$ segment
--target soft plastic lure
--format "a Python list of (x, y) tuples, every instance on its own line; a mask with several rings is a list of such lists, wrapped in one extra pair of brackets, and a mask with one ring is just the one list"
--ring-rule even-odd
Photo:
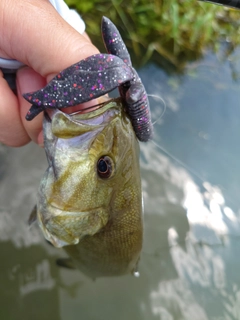
[(128, 67), (133, 71), (134, 77), (129, 81), (124, 83), (119, 86), (119, 91), (122, 98), (125, 104), (127, 112), (129, 115), (136, 135), (140, 141), (148, 141), (152, 137), (153, 131), (151, 119), (150, 108), (148, 99), (146, 91), (142, 82), (136, 71), (132, 66), (131, 58), (119, 32), (115, 25), (107, 18), (103, 16), (102, 21), (102, 34), (104, 43), (108, 53), (113, 54), (121, 58)]
[(109, 54), (97, 54), (89, 57), (65, 69), (56, 76), (43, 88), (35, 92), (27, 93), (23, 95), (26, 100), (32, 104), (30, 109), (26, 116), (26, 120), (31, 120), (41, 112), (49, 108), (63, 108), (77, 105), (99, 97), (119, 87), (119, 91), (127, 112), (131, 120), (137, 138), (141, 141), (148, 141), (152, 136), (152, 127), (149, 104), (145, 89), (135, 69), (133, 69), (130, 57), (126, 47), (116, 27), (108, 18), (103, 17), (102, 22), (102, 33), (105, 46)]
[(32, 104), (30, 109), (26, 116), (26, 120), (31, 120), (41, 112), (48, 108), (63, 108), (76, 105), (93, 99), (103, 95), (118, 87), (121, 84), (133, 78), (132, 70), (117, 56), (106, 54), (95, 54), (69, 67), (62, 71), (56, 76), (43, 88), (35, 92), (24, 94), (24, 98)]

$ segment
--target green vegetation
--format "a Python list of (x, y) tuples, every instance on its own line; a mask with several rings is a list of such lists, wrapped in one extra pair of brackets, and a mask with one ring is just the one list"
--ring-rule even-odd
[(215, 5), (199, 2), (196, 0), (114, 0), (109, 1), (101, 0), (65, 0), (69, 5), (77, 9), (83, 17), (87, 25), (87, 31), (94, 43), (98, 46), (100, 50), (104, 51), (101, 40), (100, 31), (100, 26), (101, 16), (105, 15), (111, 19), (117, 26), (132, 54), (134, 54), (133, 61), (138, 61), (138, 65), (145, 63), (151, 57), (161, 65), (163, 61), (167, 61), (179, 70), (183, 69), (186, 61), (198, 59), (202, 54), (204, 49), (211, 48), (218, 51), (220, 40), (227, 41), (231, 50), (240, 43), (240, 11), (229, 9)]

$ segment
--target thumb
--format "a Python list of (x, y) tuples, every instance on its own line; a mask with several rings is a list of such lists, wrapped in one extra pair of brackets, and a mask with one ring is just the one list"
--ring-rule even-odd
[(42, 125), (42, 115), (40, 115), (30, 122), (25, 121), (25, 115), (30, 106), (28, 102), (20, 96), (24, 93), (40, 89), (60, 71), (81, 60), (99, 52), (88, 39), (79, 33), (66, 22), (58, 13), (48, 0), (0, 0), (0, 30), (2, 30), (0, 40), (0, 57), (11, 59), (15, 59), (30, 67), (21, 69), (17, 72), (18, 94), (18, 99), (14, 94), (0, 74), (0, 93), (2, 91), (0, 105), (0, 141), (8, 145), (15, 146), (20, 146), (26, 144), (29, 140), (33, 140), (38, 143), (42, 144), (42, 135), (41, 131)]
[(0, 30), (3, 30), (0, 42), (0, 56), (7, 58), (18, 60), (29, 66), (42, 76), (48, 80), (60, 71), (73, 64), (93, 54), (99, 53), (87, 38), (80, 34), (73, 28), (62, 18), (51, 4), (46, 0), (0, 0), (0, 10), (2, 17), (0, 20)]

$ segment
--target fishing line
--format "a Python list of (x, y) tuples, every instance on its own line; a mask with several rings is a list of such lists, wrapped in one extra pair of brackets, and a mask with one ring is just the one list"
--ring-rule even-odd
[(82, 113), (86, 110), (90, 110), (94, 108), (99, 106), (99, 108), (103, 106), (112, 101), (112, 99), (111, 99), (107, 101), (105, 101), (105, 102), (94, 105), (91, 106), (80, 110), (74, 112), (69, 114), (70, 116), (75, 115), (81, 113)]
[[(183, 167), (189, 172), (191, 173), (196, 177), (203, 183), (206, 182), (196, 171), (185, 164), (180, 160), (173, 155), (163, 147), (161, 146), (153, 140), (150, 141), (161, 150), (169, 157), (177, 163)], [(166, 111), (167, 107), (165, 102), (164, 99), (157, 95), (152, 94), (148, 94), (149, 97), (151, 97), (155, 98), (163, 103), (163, 110), (162, 114), (158, 117), (158, 119), (153, 122), (153, 125), (157, 124), (157, 123), (163, 116)]]
[(198, 174), (195, 170), (191, 168), (173, 155), (163, 147), (159, 145), (159, 144), (152, 140), (151, 142), (167, 155), (169, 157), (173, 160), (179, 164), (192, 174), (196, 177), (203, 183), (207, 182), (206, 181), (205, 179)]
[[(204, 185), (205, 181), (206, 182), (208, 181), (205, 179), (200, 175), (194, 169), (190, 167), (186, 164), (181, 161), (181, 160), (177, 158), (167, 150), (163, 147), (153, 140), (150, 140), (153, 144), (169, 157), (171, 159), (187, 170), (190, 173), (194, 176), (200, 181), (201, 181), (202, 186), (207, 192), (207, 190)], [(162, 102), (164, 107), (162, 114), (158, 117), (158, 119), (153, 122), (153, 125), (157, 124), (157, 123), (163, 116), (166, 111), (167, 107), (165, 102), (164, 99), (157, 95), (150, 95), (150, 94), (147, 96), (155, 98)], [(236, 202), (230, 197), (226, 195), (225, 194), (224, 198), (234, 205), (236, 205)]]
[[(164, 153), (170, 158), (173, 160), (188, 171), (190, 173), (202, 182), (202, 187), (207, 191), (208, 191), (206, 187), (204, 185), (205, 182), (209, 182), (201, 176), (193, 169), (183, 162), (177, 158), (163, 147), (161, 146), (153, 140), (151, 140), (152, 143)], [(236, 206), (238, 206), (238, 202), (237, 204), (232, 198), (227, 195), (224, 195), (224, 199), (229, 201), (231, 203)], [(225, 188), (221, 188), (222, 191), (227, 189), (225, 189)]]
[(164, 99), (157, 95), (151, 94), (147, 94), (148, 97), (156, 98), (156, 100), (158, 100), (162, 102), (163, 104), (163, 110), (161, 114), (158, 119), (153, 122), (152, 123), (153, 126), (162, 118), (165, 113), (167, 106), (166, 108), (166, 104), (164, 100)]
[(240, 9), (240, 0), (198, 0), (200, 1), (214, 4), (222, 6), (225, 6), (237, 9)]

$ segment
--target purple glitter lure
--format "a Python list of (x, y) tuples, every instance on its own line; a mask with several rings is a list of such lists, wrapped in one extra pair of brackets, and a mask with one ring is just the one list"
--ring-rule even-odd
[(133, 75), (132, 70), (118, 57), (114, 55), (104, 54), (96, 54), (85, 59), (65, 69), (56, 76), (43, 88), (35, 92), (29, 93), (23, 95), (26, 100), (33, 104), (26, 116), (26, 120), (31, 120), (41, 112), (48, 108), (63, 108), (76, 105), (93, 99), (103, 95), (111, 91), (120, 85), (132, 79)]
[(118, 87), (120, 94), (130, 118), (137, 137), (141, 141), (147, 141), (152, 137), (153, 131), (149, 104), (146, 92), (141, 80), (136, 71), (132, 66), (130, 56), (117, 28), (108, 18), (103, 17), (102, 22), (102, 33), (105, 46), (109, 54), (97, 54), (89, 57), (65, 69), (56, 76), (43, 88), (35, 92), (27, 93), (23, 95), (26, 100), (32, 104), (30, 109), (26, 116), (26, 120), (31, 120), (41, 112), (49, 108), (63, 108), (77, 105), (99, 97), (109, 92)]
[(104, 43), (108, 53), (113, 54), (121, 58), (128, 66), (132, 70), (134, 77), (127, 82), (124, 83), (119, 86), (119, 91), (122, 98), (125, 104), (126, 108), (131, 120), (135, 133), (137, 137), (140, 141), (148, 141), (152, 137), (153, 133), (153, 128), (151, 120), (150, 108), (146, 91), (142, 82), (136, 71), (132, 66), (131, 59), (125, 44), (124, 43), (119, 32), (114, 24), (107, 18), (103, 16), (102, 21), (102, 34)]

